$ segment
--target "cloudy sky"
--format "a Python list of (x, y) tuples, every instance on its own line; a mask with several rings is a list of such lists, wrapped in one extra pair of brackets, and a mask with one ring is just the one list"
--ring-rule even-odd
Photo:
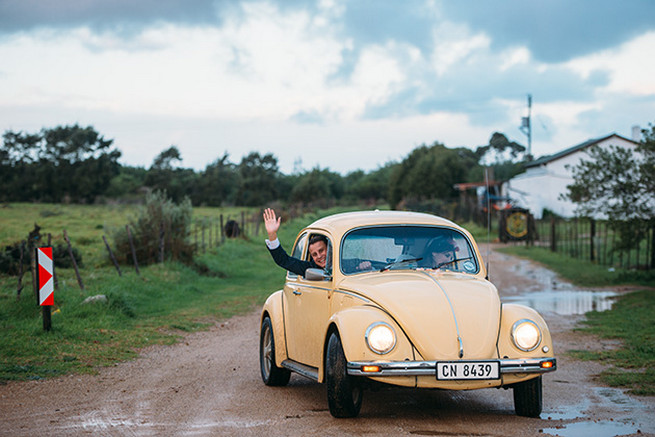
[(429, 0), (252, 0), (0, 0), (0, 130), (31, 131), (68, 124), (92, 125), (123, 152), (122, 163), (149, 167), (157, 153), (175, 144), (182, 153), (182, 166), (200, 170), (227, 151), (233, 163), (251, 151), (276, 154), (283, 173), (319, 166), (343, 173), (357, 169), (370, 170), (406, 156), (414, 147), (439, 141), (449, 147), (485, 145), (496, 130), (527, 146), (527, 139), (518, 127), (527, 112), (527, 94), (532, 94), (533, 155), (540, 156), (613, 132), (631, 138), (631, 126), (655, 123), (655, 2), (648, 0), (451, 1)]

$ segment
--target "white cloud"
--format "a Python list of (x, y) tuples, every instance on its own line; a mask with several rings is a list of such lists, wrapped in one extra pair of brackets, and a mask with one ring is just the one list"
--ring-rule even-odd
[(652, 54), (655, 53), (655, 32), (648, 32), (629, 41), (618, 47), (587, 56), (575, 59), (565, 64), (570, 68), (584, 77), (589, 77), (594, 71), (604, 71), (609, 73), (610, 82), (603, 91), (619, 93), (627, 93), (638, 96), (655, 95), (655, 59)]
[(516, 66), (521, 65), (528, 65), (531, 61), (531, 55), (529, 51), (526, 47), (515, 47), (517, 48), (506, 49), (499, 57), (499, 71), (504, 72)]
[(485, 53), (489, 50), (490, 40), (486, 35), (479, 33), (472, 35), (466, 26), (459, 25), (448, 22), (443, 22), (433, 30), (434, 45), (434, 50), (431, 57), (433, 66), (438, 75), (441, 76), (447, 73), (451, 67), (458, 63), (465, 62), (476, 54), (481, 53)]

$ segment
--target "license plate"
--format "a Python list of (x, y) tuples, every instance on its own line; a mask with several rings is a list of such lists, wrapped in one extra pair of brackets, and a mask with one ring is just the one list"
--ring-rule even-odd
[(477, 380), (500, 379), (499, 361), (451, 361), (449, 362), (437, 362), (437, 369), (436, 376), (438, 380)]

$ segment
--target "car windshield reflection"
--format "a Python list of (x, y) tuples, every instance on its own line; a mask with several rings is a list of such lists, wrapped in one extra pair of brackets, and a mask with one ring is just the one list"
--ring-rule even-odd
[(340, 269), (345, 274), (353, 274), (375, 270), (379, 271), (417, 269), (440, 269), (474, 274), (479, 272), (479, 264), (469, 240), (461, 233), (453, 229), (434, 226), (377, 226), (352, 230), (343, 238), (340, 253)]

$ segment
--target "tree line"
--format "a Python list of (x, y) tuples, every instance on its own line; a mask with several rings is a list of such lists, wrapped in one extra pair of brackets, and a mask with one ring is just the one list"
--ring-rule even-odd
[(36, 133), (5, 131), (0, 149), (0, 202), (21, 201), (91, 203), (111, 199), (134, 201), (142, 199), (144, 192), (163, 190), (176, 203), (188, 197), (194, 206), (260, 206), (274, 201), (324, 205), (359, 202), (387, 202), (394, 208), (404, 202), (446, 201), (458, 197), (454, 185), (458, 183), (484, 181), (484, 167), (493, 167), (497, 179), (508, 179), (521, 171), (526, 149), (522, 145), (508, 140), (505, 135), (495, 132), (488, 143), (474, 150), (467, 148), (448, 148), (437, 141), (430, 145), (420, 145), (399, 162), (390, 162), (372, 171), (356, 170), (343, 175), (326, 168), (317, 167), (299, 173), (285, 174), (280, 171), (276, 157), (270, 153), (251, 152), (238, 162), (232, 162), (227, 152), (199, 171), (181, 166), (182, 157), (178, 148), (172, 145), (157, 155), (149, 168), (119, 164), (121, 152), (107, 139), (91, 126), (70, 125), (45, 128)]

